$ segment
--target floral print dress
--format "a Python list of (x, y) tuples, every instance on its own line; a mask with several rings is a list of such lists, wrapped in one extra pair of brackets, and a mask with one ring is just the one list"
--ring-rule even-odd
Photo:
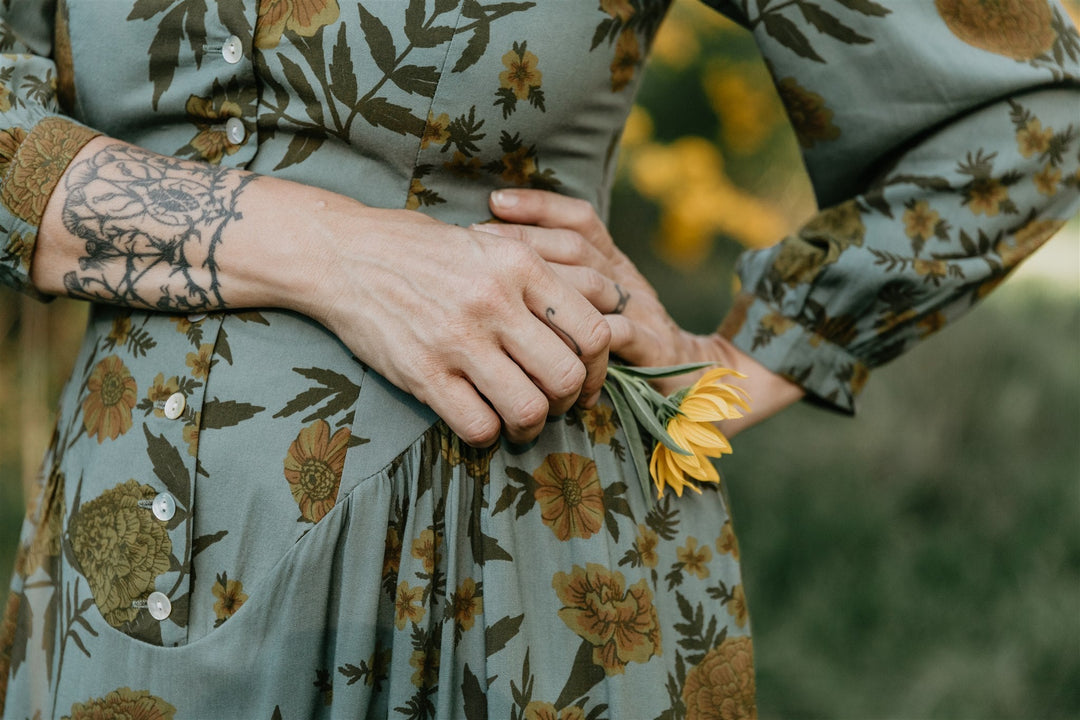
[[(721, 492), (658, 500), (642, 497), (620, 423), (608, 403), (553, 419), (535, 444), (471, 450), (422, 405), (358, 363), (339, 341), (306, 317), (272, 310), (178, 315), (97, 304), (60, 406), (55, 434), (27, 514), (12, 587), (0, 624), (0, 707), (5, 718), (498, 718), (559, 720), (755, 717), (753, 653), (737, 543)], [(45, 203), (71, 159), (98, 131), (159, 152), (319, 185), (379, 207), (415, 209), (456, 225), (488, 220), (487, 196), (494, 187), (529, 186), (586, 198), (604, 215), (618, 140), (652, 38), (667, 9), (667, 0), (489, 2), (485, 0), (0, 0), (0, 280), (34, 294), (28, 273)], [(740, 260), (742, 290), (721, 331), (770, 368), (798, 382), (818, 401), (849, 412), (869, 372), (968, 310), (1075, 212), (1080, 184), (1077, 108), (1080, 39), (1059, 6), (1046, 0), (717, 2), (713, 4), (755, 33), (795, 127), (823, 210), (792, 236)]]

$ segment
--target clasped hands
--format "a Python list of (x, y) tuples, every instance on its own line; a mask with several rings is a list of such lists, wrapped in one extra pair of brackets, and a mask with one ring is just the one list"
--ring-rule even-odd
[[(458, 229), (411, 211), (377, 211), (379, 229), (363, 245), (339, 247), (342, 252), (363, 254), (361, 263), (354, 257), (337, 257), (336, 262), (358, 270), (318, 318), (384, 377), (432, 408), (466, 442), (477, 447), (493, 444), (502, 431), (511, 442), (529, 442), (540, 433), (548, 417), (564, 413), (576, 403), (589, 408), (599, 399), (610, 353), (634, 365), (651, 366), (708, 361), (777, 378), (717, 335), (698, 336), (681, 329), (669, 316), (651, 286), (613, 242), (604, 224), (587, 202), (537, 190), (500, 190), (491, 195), (491, 212), (501, 221)], [(776, 409), (798, 398), (802, 392), (782, 379), (787, 388)], [(668, 378), (664, 393), (691, 382), (695, 377)], [(725, 426), (725, 432), (736, 432), (740, 426)]]

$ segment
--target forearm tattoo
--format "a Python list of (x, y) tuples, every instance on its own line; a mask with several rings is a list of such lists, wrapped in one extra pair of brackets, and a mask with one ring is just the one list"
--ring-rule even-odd
[(69, 295), (86, 299), (172, 311), (220, 309), (224, 307), (215, 255), (227, 225), (242, 218), (236, 207), (240, 194), (255, 176), (212, 165), (160, 156), (128, 145), (114, 143), (70, 169), (64, 184), (68, 194), (63, 207), (63, 223), (69, 232), (85, 241), (85, 255), (79, 258), (79, 270), (65, 273), (64, 284)]

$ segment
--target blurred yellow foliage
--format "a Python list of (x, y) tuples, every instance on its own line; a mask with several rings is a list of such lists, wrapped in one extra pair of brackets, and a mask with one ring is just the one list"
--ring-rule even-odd
[(783, 121), (783, 110), (771, 85), (771, 79), (760, 63), (735, 63), (712, 62), (707, 65), (703, 80), (704, 88), (714, 111), (722, 119), (721, 128), (722, 139), (725, 146), (735, 152), (746, 155), (757, 153), (772, 136), (778, 123)]
[(670, 263), (687, 266), (697, 264), (706, 257), (717, 234), (723, 233), (750, 247), (761, 247), (775, 243), (787, 230), (789, 222), (776, 206), (735, 186), (724, 173), (722, 156), (714, 144), (701, 137), (685, 137), (667, 145), (650, 142), (644, 143), (628, 154), (628, 165), (633, 186), (644, 196), (657, 202), (661, 210), (659, 253)]

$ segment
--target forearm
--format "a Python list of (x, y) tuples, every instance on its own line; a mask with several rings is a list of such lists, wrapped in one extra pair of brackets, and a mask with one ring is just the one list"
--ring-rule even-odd
[(160, 155), (102, 136), (85, 145), (68, 167), (46, 205), (31, 267), (31, 279), (39, 291), (108, 303), (171, 312), (211, 311), (245, 307), (279, 307), (300, 310), (321, 264), (319, 227), (339, 204), (360, 208), (359, 203), (323, 190), (236, 170)]

